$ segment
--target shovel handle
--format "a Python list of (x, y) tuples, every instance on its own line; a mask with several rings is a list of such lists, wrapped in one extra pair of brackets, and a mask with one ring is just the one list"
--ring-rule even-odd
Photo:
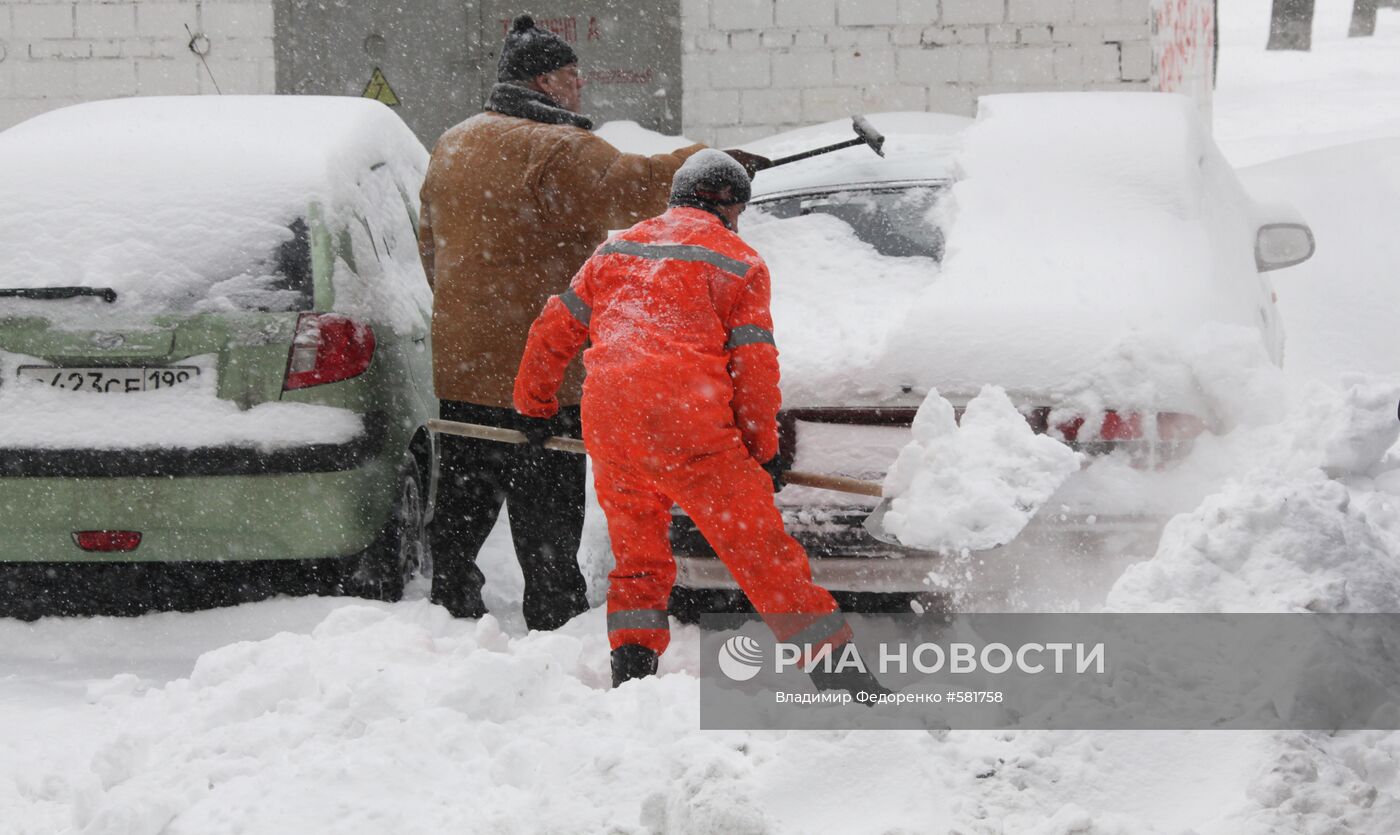
[[(485, 425), (437, 419), (430, 419), (426, 425), (429, 431), (463, 437), (514, 444), (528, 443), (528, 437), (520, 431)], [(556, 436), (547, 439), (543, 445), (545, 449), (580, 454), (586, 453), (583, 441), (578, 439)]]
[[(784, 473), (784, 481), (789, 484), (880, 498), (884, 495), (880, 483), (846, 477), (794, 471)], [(528, 439), (523, 432), (492, 426), (437, 419), (430, 419), (426, 424), (428, 429), (433, 432), (477, 439), (516, 444), (526, 443)], [(543, 446), (547, 449), (578, 454), (586, 454), (584, 442), (578, 439), (555, 436), (546, 440)]]
[(880, 483), (847, 477), (795, 471), (789, 471), (783, 474), (783, 481), (788, 484), (879, 498), (883, 498), (883, 489)]

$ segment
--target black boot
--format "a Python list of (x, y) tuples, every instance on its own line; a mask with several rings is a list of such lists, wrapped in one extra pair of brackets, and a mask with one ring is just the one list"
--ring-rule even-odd
[[(860, 703), (868, 705), (874, 703), (874, 698), (893, 693), (890, 689), (884, 686), (868, 669), (862, 661), (861, 668), (848, 667), (840, 671), (831, 671), (815, 668), (809, 672), (809, 677), (818, 690), (844, 690), (851, 694)], [(843, 648), (837, 648), (832, 654), (832, 658), (842, 658)]]
[(488, 613), (479, 590), (473, 592), (449, 586), (435, 577), (433, 581), (429, 597), (430, 602), (443, 606), (454, 618), (471, 619), (479, 619)]
[(635, 644), (627, 644), (612, 650), (611, 655), (612, 680), (614, 689), (627, 681), (653, 675), (656, 673), (658, 665), (658, 654), (647, 647)]

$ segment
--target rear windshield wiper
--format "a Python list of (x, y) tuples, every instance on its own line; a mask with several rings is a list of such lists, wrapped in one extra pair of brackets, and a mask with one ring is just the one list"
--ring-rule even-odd
[(60, 300), (86, 296), (93, 296), (102, 298), (106, 303), (114, 303), (118, 297), (116, 291), (110, 288), (99, 288), (76, 286), (72, 287), (28, 288), (0, 288), (0, 297), (14, 297), (39, 300)]

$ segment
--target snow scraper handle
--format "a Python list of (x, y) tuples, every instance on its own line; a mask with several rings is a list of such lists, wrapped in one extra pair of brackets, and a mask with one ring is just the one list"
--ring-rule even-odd
[(775, 159), (761, 169), (763, 170), (858, 145), (868, 145), (877, 155), (884, 156), (882, 149), (885, 139), (864, 116), (853, 117), (853, 128), (857, 135), (855, 138), (839, 143)]
[[(883, 494), (879, 483), (838, 476), (790, 471), (784, 474), (784, 481), (789, 484), (881, 498)], [(516, 444), (525, 444), (528, 440), (524, 432), (498, 427), (430, 418), (426, 427), (433, 432), (477, 439)], [(582, 440), (563, 437), (551, 437), (544, 442), (544, 449), (580, 454), (587, 452)]]

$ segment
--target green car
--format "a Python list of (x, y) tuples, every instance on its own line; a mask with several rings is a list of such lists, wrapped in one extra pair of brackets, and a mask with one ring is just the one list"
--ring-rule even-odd
[(417, 196), (428, 154), (402, 121), (381, 103), (355, 98), (251, 96), (124, 99), (80, 105), (41, 115), (0, 134), (7, 173), (0, 184), (0, 561), (45, 570), (61, 564), (216, 563), (272, 568), (270, 561), (316, 561), (337, 591), (393, 601), (428, 558), (424, 527), (431, 512), (437, 454), (425, 423), (439, 413), (431, 382), (430, 291), (417, 253)]

